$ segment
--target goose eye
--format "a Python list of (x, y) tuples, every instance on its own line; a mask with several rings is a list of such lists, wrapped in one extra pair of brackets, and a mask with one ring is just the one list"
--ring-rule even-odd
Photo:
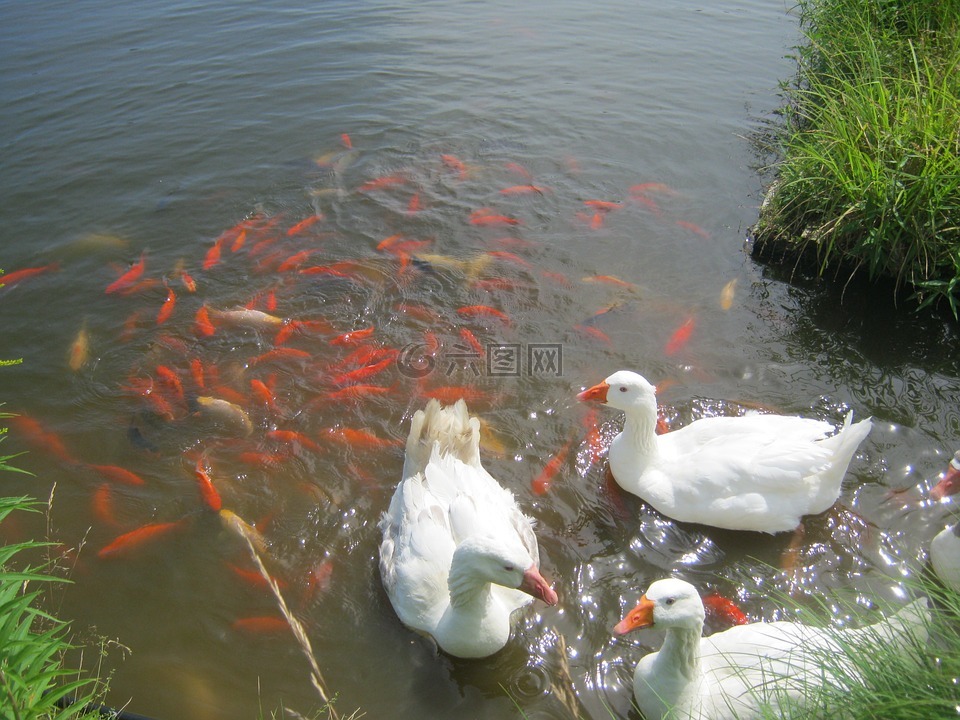
[(676, 599), (672, 597), (665, 599), (665, 605), (669, 606), (673, 605)]
[(504, 568), (505, 571), (509, 572), (513, 572), (515, 568), (511, 565), (505, 565)]
[(620, 392), (624, 393), (628, 391), (628, 388), (625, 386), (620, 386), (619, 389)]

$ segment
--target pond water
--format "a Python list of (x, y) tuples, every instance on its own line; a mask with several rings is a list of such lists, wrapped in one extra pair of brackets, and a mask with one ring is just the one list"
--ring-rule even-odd
[[(45, 536), (64, 544), (71, 583), (57, 592), (52, 609), (73, 621), (80, 642), (109, 638), (110, 704), (160, 719), (205, 720), (266, 716), (284, 706), (308, 714), (320, 705), (303, 647), (288, 629), (239, 535), (204, 503), (194, 471), (200, 461), (227, 508), (264, 537), (260, 555), (306, 635), (339, 713), (396, 718), (629, 718), (632, 665), (662, 639), (654, 630), (614, 639), (610, 629), (653, 580), (672, 573), (735, 599), (753, 620), (783, 615), (771, 592), (850, 599), (868, 615), (883, 601), (902, 601), (900, 581), (924, 560), (926, 543), (951, 517), (952, 504), (923, 501), (960, 438), (956, 329), (938, 318), (912, 315), (861, 289), (834, 289), (753, 263), (743, 246), (762, 196), (761, 161), (749, 141), (778, 106), (777, 84), (794, 72), (789, 50), (800, 41), (795, 18), (781, 1), (579, 2), (72, 3), (0, 1), (3, 153), (0, 268), (44, 270), (0, 289), (0, 398), (11, 413), (4, 450), (36, 476), (4, 476), (5, 494), (52, 498), (46, 515), (11, 517), (0, 528), (3, 541)], [(377, 522), (400, 478), (408, 420), (431, 393), (448, 399), (459, 392), (484, 422), (484, 463), (537, 521), (543, 572), (560, 594), (558, 607), (531, 606), (506, 650), (482, 662), (452, 660), (400, 625), (379, 583)], [(849, 468), (840, 509), (809, 521), (790, 569), (779, 569), (791, 539), (681, 525), (611, 488), (585, 440), (594, 416), (608, 440), (622, 421), (614, 411), (585, 407), (575, 394), (620, 368), (635, 369), (663, 388), (659, 400), (674, 427), (703, 416), (759, 407), (840, 422), (848, 411), (877, 422)], [(382, 372), (356, 380), (359, 347), (392, 348)], [(547, 493), (536, 494), (531, 481), (568, 442), (571, 449)], [(246, 306), (288, 322), (233, 322), (223, 311)], [(231, 401), (246, 413), (220, 416), (196, 399), (210, 396)], [(119, 552), (103, 552), (117, 536), (151, 526)], [(343, 430), (363, 430), (385, 441), (379, 447)], [(480, 304), (508, 316), (460, 312)], [(335, 394), (355, 381), (378, 389)], [(336, 337), (373, 327), (370, 337)]]

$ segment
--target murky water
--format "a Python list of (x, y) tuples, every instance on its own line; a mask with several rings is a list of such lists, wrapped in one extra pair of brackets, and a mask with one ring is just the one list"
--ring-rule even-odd
[[(306, 713), (319, 705), (302, 648), (283, 627), (271, 592), (249, 578), (254, 567), (244, 543), (204, 502), (194, 472), (201, 460), (227, 508), (263, 533), (264, 561), (305, 632), (341, 713), (359, 708), (370, 717), (629, 717), (631, 667), (660, 641), (654, 632), (614, 640), (609, 629), (652, 580), (673, 573), (736, 598), (754, 620), (778, 615), (768, 590), (839, 594), (871, 604), (897, 596), (899, 578), (924, 557), (926, 543), (950, 516), (951, 504), (924, 505), (923, 489), (944, 467), (960, 436), (955, 330), (935, 319), (914, 317), (853, 289), (845, 295), (756, 266), (741, 249), (763, 186), (748, 137), (777, 106), (776, 83), (790, 76), (797, 28), (781, 2), (447, 3), (180, 3), (144, 8), (111, 3), (0, 3), (3, 234), (0, 267), (47, 269), (0, 290), (0, 401), (37, 424), (11, 420), (4, 451), (30, 450), (17, 462), (37, 475), (4, 477), (6, 492), (53, 499), (49, 518), (12, 518), (0, 530), (5, 540), (47, 534), (70, 547), (71, 580), (55, 607), (88, 640), (99, 634), (131, 649), (110, 651), (111, 703), (157, 718), (213, 719), (264, 716), (284, 705)], [(409, 417), (432, 394), (447, 397), (462, 387), (487, 428), (484, 462), (538, 522), (544, 573), (561, 593), (559, 607), (533, 606), (507, 649), (487, 661), (453, 661), (398, 624), (376, 570), (379, 519), (398, 480)], [(661, 402), (673, 423), (757, 405), (840, 422), (847, 411), (878, 420), (847, 474), (842, 511), (811, 519), (791, 573), (773, 573), (790, 540), (679, 525), (610, 487), (584, 441), (590, 409), (575, 401), (576, 392), (624, 366), (664, 385)], [(401, 352), (376, 375), (342, 377), (368, 362), (350, 354), (371, 344)], [(299, 325), (229, 323), (216, 312), (246, 305)], [(569, 441), (573, 449), (547, 494), (534, 494), (530, 482)], [(119, 534), (154, 523), (159, 534), (116, 554), (102, 552)], [(207, 395), (234, 401), (252, 423), (206, 412), (196, 399)], [(143, 257), (144, 273), (118, 292), (104, 291)], [(144, 481), (134, 485), (95, 465), (123, 467)], [(343, 429), (372, 432), (383, 447), (344, 437)], [(617, 431), (617, 414), (599, 410), (606, 438)], [(371, 327), (372, 336), (333, 343), (337, 335)], [(217, 330), (208, 336), (196, 316), (208, 309)], [(378, 386), (355, 396), (336, 393), (352, 383)], [(480, 304), (508, 317), (457, 311)], [(70, 351), (82, 330), (90, 352)], [(687, 322), (689, 339), (670, 343)], [(893, 488), (915, 488), (894, 501)]]

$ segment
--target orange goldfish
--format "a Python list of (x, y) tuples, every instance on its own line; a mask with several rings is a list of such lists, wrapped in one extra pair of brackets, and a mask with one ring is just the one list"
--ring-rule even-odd
[(484, 356), (484, 349), (474, 334), (468, 328), (460, 328), (460, 337), (480, 356)]
[(109, 483), (101, 483), (94, 492), (92, 503), (94, 516), (103, 525), (110, 527), (118, 527), (118, 523), (115, 516), (112, 490)]
[(181, 526), (183, 520), (171, 522), (161, 522), (148, 524), (119, 536), (99, 551), (97, 556), (103, 559), (119, 557), (138, 548), (147, 543), (167, 534)]
[(198, 483), (201, 498), (205, 506), (215, 512), (219, 512), (222, 507), (222, 499), (201, 459), (198, 459), (195, 466), (194, 473)]
[(545, 494), (551, 486), (555, 477), (565, 463), (570, 450), (573, 444), (572, 438), (551, 458), (538, 476), (532, 480), (531, 487), (534, 494), (539, 495)]
[(358, 192), (368, 192), (374, 190), (378, 190), (408, 183), (407, 178), (396, 175), (379, 177), (362, 184), (358, 189)]
[(674, 223), (680, 227), (684, 228), (705, 239), (710, 239), (710, 234), (700, 226), (688, 221), (678, 220)]
[(465, 164), (460, 159), (453, 155), (449, 154), (441, 154), (440, 157), (443, 163), (449, 168), (459, 173), (459, 178), (463, 179), (467, 174), (467, 169)]
[[(228, 563), (228, 567), (237, 577), (241, 579), (249, 585), (253, 587), (268, 589), (270, 586), (269, 581), (257, 570), (247, 569)], [(287, 586), (286, 582), (278, 578), (271, 578), (281, 590)]]
[(598, 328), (584, 324), (579, 324), (574, 326), (574, 329), (582, 333), (600, 341), (608, 345), (612, 345), (611, 338), (604, 332)]
[(457, 313), (463, 316), (471, 316), (475, 317), (480, 316), (494, 317), (502, 321), (506, 324), (510, 324), (510, 318), (506, 313), (486, 305), (474, 305), (472, 306), (464, 306), (457, 309)]
[(285, 618), (278, 616), (254, 616), (236, 619), (232, 624), (232, 629), (248, 633), (272, 635), (279, 634), (290, 631), (290, 626)]
[(719, 618), (733, 625), (741, 625), (749, 623), (749, 619), (733, 601), (717, 593), (711, 593), (703, 597), (703, 604), (708, 614)]
[(352, 345), (371, 336), (375, 330), (375, 326), (370, 327), (342, 334), (330, 340), (330, 344), (335, 345)]
[(202, 266), (203, 270), (209, 270), (220, 262), (221, 256), (221, 250), (224, 239), (222, 235), (207, 252)]
[(296, 253), (280, 263), (276, 270), (279, 272), (285, 272), (290, 270), (297, 269), (304, 263), (309, 256), (319, 251), (316, 249), (307, 249)]
[(141, 277), (145, 269), (145, 251), (143, 251), (138, 262), (132, 266), (106, 288), (105, 293), (110, 294), (129, 288)]
[(211, 336), (215, 333), (216, 329), (210, 319), (207, 307), (204, 305), (196, 312), (194, 327), (194, 331), (197, 336)]
[(514, 225), (512, 226), (522, 225), (522, 221), (516, 218), (494, 213), (488, 209), (482, 209), (473, 212), (470, 216), (470, 223), (476, 225), (484, 226), (499, 225)]
[(352, 142), (350, 136), (346, 133), (342, 133), (340, 136), (341, 143), (348, 149), (352, 149), (353, 147)]
[(20, 435), (24, 435), (27, 441), (38, 447), (51, 452), (65, 462), (75, 462), (70, 455), (60, 437), (54, 433), (46, 430), (37, 420), (26, 415), (20, 414), (8, 419)]
[(4, 274), (0, 274), (0, 287), (7, 286), (11, 286), (23, 280), (45, 273), (59, 270), (59, 263), (55, 262), (44, 266), (39, 267), (25, 268)]
[(323, 434), (328, 438), (360, 448), (373, 449), (382, 449), (402, 446), (404, 442), (398, 439), (384, 439), (366, 430), (349, 428), (329, 428)]
[(145, 480), (135, 473), (124, 468), (112, 465), (107, 465), (87, 464), (88, 467), (96, 471), (109, 480), (133, 486), (141, 486), (145, 485)]
[(506, 169), (524, 178), (531, 179), (532, 175), (526, 168), (519, 164), (514, 162), (508, 162), (503, 165)]
[(308, 217), (293, 225), (287, 230), (286, 234), (291, 237), (306, 230), (314, 224), (324, 219), (324, 215), (319, 213)]
[(399, 352), (398, 350), (378, 361), (341, 374), (333, 378), (332, 382), (339, 385), (366, 379), (383, 371), (394, 361)]
[(84, 321), (78, 333), (70, 347), (68, 355), (68, 364), (71, 370), (77, 371), (83, 367), (89, 360), (89, 336), (86, 327), (86, 321)]
[(160, 309), (157, 316), (157, 325), (162, 324), (168, 320), (174, 309), (176, 301), (174, 290), (167, 285), (167, 296)]
[(671, 335), (664, 348), (665, 355), (673, 355), (686, 345), (695, 327), (695, 318), (692, 316), (686, 319)]
[(297, 431), (276, 429), (267, 432), (266, 437), (272, 440), (292, 445), (301, 445), (315, 452), (321, 452), (321, 447), (304, 434)]
[(506, 187), (499, 190), (500, 194), (509, 195), (530, 194), (534, 194), (534, 193), (542, 195), (549, 190), (546, 187), (530, 184), (523, 184)]
[(599, 212), (610, 212), (608, 211), (619, 209), (623, 207), (622, 203), (602, 200), (586, 200), (582, 203), (588, 206)]

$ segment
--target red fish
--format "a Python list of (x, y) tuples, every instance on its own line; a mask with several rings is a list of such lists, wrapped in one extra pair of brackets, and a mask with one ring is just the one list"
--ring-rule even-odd
[(385, 370), (395, 359), (399, 352), (395, 350), (392, 354), (378, 361), (339, 375), (332, 379), (333, 383), (339, 385), (364, 380), (377, 374)]
[(402, 234), (393, 234), (381, 241), (376, 248), (378, 250), (387, 250), (387, 251), (399, 242), (403, 241), (406, 237)]
[(526, 168), (519, 164), (514, 162), (508, 162), (504, 164), (505, 168), (524, 178), (531, 179), (532, 175)]
[(733, 601), (717, 593), (712, 593), (703, 597), (703, 603), (707, 613), (723, 620), (733, 625), (741, 625), (749, 623), (749, 619)]
[(549, 190), (547, 188), (531, 184), (525, 184), (521, 185), (516, 185), (507, 187), (500, 190), (500, 194), (509, 195), (532, 194), (538, 194), (542, 195)]
[(341, 143), (348, 149), (352, 149), (353, 147), (352, 142), (350, 136), (346, 133), (342, 133), (340, 136)]
[(307, 575), (304, 597), (305, 602), (310, 602), (317, 593), (324, 593), (330, 589), (332, 583), (331, 579), (333, 568), (333, 564), (330, 558), (325, 558), (312, 568)]
[(408, 202), (407, 211), (410, 215), (418, 212), (422, 209), (421, 202), (421, 197), (419, 192), (415, 192)]
[(574, 329), (590, 337), (600, 341), (608, 345), (612, 345), (611, 338), (604, 332), (598, 328), (588, 325), (582, 324), (574, 325)]
[(467, 169), (465, 164), (460, 159), (453, 155), (449, 154), (441, 154), (440, 157), (445, 166), (459, 173), (458, 174), (461, 179), (465, 177), (467, 173)]
[(484, 349), (474, 334), (468, 328), (460, 328), (460, 337), (479, 355), (484, 356)]
[(457, 309), (457, 313), (463, 316), (480, 316), (493, 317), (502, 321), (506, 324), (510, 324), (510, 319), (508, 315), (501, 311), (486, 305), (476, 305), (472, 306), (464, 306)]
[(59, 270), (59, 263), (53, 263), (39, 267), (25, 268), (4, 274), (0, 274), (0, 287), (5, 286), (11, 286), (23, 280), (48, 272)]
[(139, 261), (132, 266), (112, 283), (106, 287), (105, 293), (109, 294), (121, 291), (130, 287), (142, 276), (145, 269), (145, 251), (141, 253)]
[(277, 272), (285, 272), (297, 268), (304, 263), (309, 256), (319, 251), (316, 249), (307, 249), (296, 253), (285, 260), (277, 267)]
[(158, 365), (156, 371), (158, 378), (163, 385), (171, 389), (175, 394), (178, 400), (183, 401), (185, 396), (180, 378), (176, 372), (164, 365)]
[(360, 448), (371, 449), (384, 449), (402, 446), (404, 442), (398, 439), (384, 439), (366, 430), (347, 428), (330, 428), (325, 431), (324, 435), (328, 438)]
[(201, 498), (205, 506), (215, 512), (219, 512), (222, 507), (222, 499), (213, 482), (202, 460), (198, 459), (195, 466), (194, 473), (197, 480)]
[(594, 209), (596, 211), (608, 212), (610, 211), (619, 209), (623, 207), (622, 203), (602, 200), (586, 200), (582, 203)]
[(321, 452), (321, 447), (304, 434), (297, 431), (276, 429), (267, 432), (266, 437), (272, 440), (283, 443), (293, 445), (301, 445), (315, 452)]
[(283, 617), (277, 616), (255, 616), (251, 617), (239, 618), (232, 623), (232, 629), (248, 633), (274, 635), (281, 634), (290, 631), (290, 627), (287, 621)]
[(168, 320), (174, 310), (176, 302), (176, 297), (174, 291), (167, 285), (168, 294), (159, 311), (157, 317), (157, 325), (162, 324)]
[(310, 353), (306, 351), (298, 349), (286, 347), (278, 347), (250, 359), (249, 363), (252, 366), (265, 362), (269, 362), (275, 360), (287, 360), (291, 359), (304, 360), (308, 359), (312, 357)]
[(205, 378), (205, 374), (202, 362), (199, 358), (193, 358), (190, 362), (191, 375), (195, 386), (200, 390), (204, 390), (206, 386)]
[(705, 239), (710, 239), (710, 234), (700, 226), (688, 221), (678, 220), (674, 223), (680, 227), (684, 228)]
[(244, 245), (246, 241), (247, 237), (247, 229), (242, 229), (236, 236), (231, 246), (231, 252), (234, 253), (239, 251)]
[(511, 226), (523, 225), (519, 219), (495, 213), (487, 207), (473, 212), (470, 216), (470, 220), (471, 224), (482, 226), (501, 225), (513, 225)]
[(194, 327), (194, 331), (197, 336), (211, 336), (215, 333), (216, 329), (209, 317), (209, 313), (205, 304), (196, 312)]
[(510, 252), (501, 250), (499, 251), (489, 251), (487, 254), (498, 259), (508, 261), (528, 269), (533, 267), (530, 262)]
[(105, 465), (89, 464), (86, 466), (96, 471), (109, 480), (132, 486), (141, 486), (145, 485), (145, 480), (135, 473), (124, 468), (112, 465)]
[(598, 412), (594, 409), (590, 409), (583, 422), (583, 426), (587, 429), (586, 441), (591, 455), (591, 460), (594, 464), (600, 462), (606, 449), (598, 420)]
[(324, 215), (318, 213), (302, 220), (290, 227), (286, 232), (287, 236), (291, 237), (306, 230), (316, 223), (324, 219)]
[(689, 340), (692, 333), (695, 327), (695, 319), (691, 316), (686, 319), (671, 335), (666, 344), (664, 350), (665, 354), (670, 355), (674, 354), (684, 347)]
[(115, 516), (112, 489), (109, 483), (102, 483), (97, 488), (94, 493), (92, 501), (93, 513), (97, 520), (103, 525), (111, 527), (117, 527), (118, 523)]
[(535, 495), (542, 495), (546, 493), (552, 485), (555, 477), (566, 462), (570, 450), (573, 444), (572, 438), (551, 458), (537, 477), (532, 480), (531, 487)]
[(239, 453), (238, 459), (245, 464), (254, 466), (258, 466), (265, 469), (276, 469), (286, 462), (289, 457), (288, 453), (268, 453), (252, 451)]
[(13, 425), (18, 432), (24, 435), (27, 441), (39, 448), (51, 452), (65, 462), (75, 462), (58, 435), (47, 430), (35, 419), (22, 414), (9, 418), (9, 422)]
[(433, 323), (439, 320), (438, 314), (433, 310), (425, 306), (408, 303), (399, 303), (394, 306), (395, 311), (424, 322)]
[(179, 274), (182, 283), (189, 293), (196, 293), (196, 283), (192, 276), (188, 274), (185, 270), (181, 270)]
[(340, 402), (338, 401), (354, 401), (366, 398), (375, 395), (385, 395), (393, 391), (394, 387), (389, 387), (374, 385), (352, 385), (341, 389), (327, 393), (323, 396), (326, 401)]
[(599, 212), (595, 212), (592, 217), (590, 221), (590, 225), (591, 229), (600, 229), (604, 223), (604, 219), (603, 215)]
[(342, 334), (330, 340), (330, 344), (335, 345), (352, 345), (371, 336), (375, 330), (375, 326), (370, 327)]
[(220, 262), (221, 256), (221, 250), (224, 239), (222, 235), (207, 252), (202, 266), (203, 270), (209, 270)]
[(98, 552), (98, 557), (105, 559), (123, 556), (132, 551), (167, 534), (181, 526), (184, 521), (151, 523), (121, 535), (116, 538)]
[(378, 190), (408, 183), (407, 178), (397, 175), (379, 177), (362, 184), (358, 189), (358, 192), (368, 192), (374, 190)]
[(642, 195), (634, 195), (630, 198), (635, 202), (639, 203), (656, 216), (660, 217), (662, 213), (660, 206), (652, 199)]
[[(228, 568), (239, 578), (252, 587), (270, 589), (270, 583), (258, 570), (242, 568), (233, 564), (228, 563)], [(272, 578), (280, 589), (284, 589), (287, 584), (281, 578)]]
[(629, 188), (629, 192), (634, 195), (643, 195), (649, 193), (661, 194), (669, 196), (678, 195), (677, 191), (662, 183), (656, 182), (648, 182), (634, 185)]
[(273, 393), (264, 382), (258, 379), (251, 379), (250, 382), (252, 392), (255, 398), (260, 402), (264, 404), (274, 412), (280, 412)]

